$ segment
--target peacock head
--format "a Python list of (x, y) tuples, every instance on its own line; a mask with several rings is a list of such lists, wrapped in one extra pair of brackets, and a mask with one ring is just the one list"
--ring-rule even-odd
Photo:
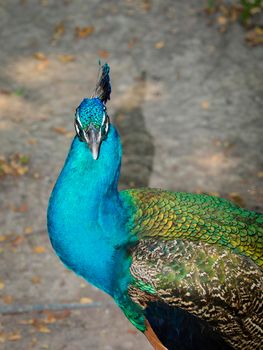
[(110, 123), (106, 107), (106, 103), (110, 98), (111, 89), (109, 73), (110, 69), (106, 62), (101, 68), (101, 75), (99, 79), (94, 93), (95, 97), (89, 98), (84, 99), (76, 110), (75, 119), (75, 127), (77, 135), (80, 141), (86, 142), (89, 147), (95, 161), (99, 156), (100, 146), (104, 139), (106, 139), (109, 129)]

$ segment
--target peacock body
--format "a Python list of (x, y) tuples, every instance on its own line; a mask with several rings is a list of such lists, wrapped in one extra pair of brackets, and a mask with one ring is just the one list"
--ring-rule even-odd
[(230, 349), (263, 349), (263, 320), (262, 316), (263, 284), (263, 215), (243, 209), (226, 200), (206, 195), (172, 192), (155, 189), (136, 189), (118, 192), (118, 183), (122, 155), (120, 138), (114, 126), (110, 124), (105, 105), (110, 96), (109, 67), (105, 64), (93, 98), (83, 100), (76, 112), (75, 126), (77, 134), (72, 143), (67, 159), (51, 195), (48, 210), (48, 229), (52, 246), (64, 264), (91, 283), (112, 296), (129, 320), (145, 334), (155, 349), (181, 350)]

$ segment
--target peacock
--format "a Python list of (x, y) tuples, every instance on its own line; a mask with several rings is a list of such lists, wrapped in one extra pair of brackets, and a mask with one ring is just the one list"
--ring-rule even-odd
[(118, 191), (122, 152), (120, 138), (116, 129), (110, 122), (106, 107), (111, 93), (110, 72), (109, 64), (100, 65), (100, 75), (92, 98), (84, 98), (76, 110), (75, 119), (76, 133), (63, 168), (58, 178), (50, 197), (47, 217), (50, 240), (55, 252), (65, 265), (86, 280), (111, 296), (131, 323), (146, 336), (155, 350), (176, 350), (263, 349), (263, 272), (263, 214), (243, 209), (227, 200), (209, 195), (167, 191), (159, 189), (143, 188)]

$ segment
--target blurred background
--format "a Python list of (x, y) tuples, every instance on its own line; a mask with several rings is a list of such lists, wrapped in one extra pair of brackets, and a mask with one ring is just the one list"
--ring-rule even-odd
[(144, 337), (135, 330), (109, 298), (64, 268), (51, 249), (46, 229), (46, 209), (50, 192), (62, 166), (74, 133), (73, 122), (75, 109), (83, 98), (92, 95), (96, 83), (99, 59), (110, 64), (113, 90), (108, 112), (121, 134), (124, 151), (120, 187), (158, 187), (177, 191), (204, 192), (228, 198), (249, 209), (263, 211), (263, 147), (262, 143), (263, 125), (263, 56), (262, 1), (140, 0), (105, 1), (91, 0), (0, 0), (0, 191), (0, 349), (42, 349), (67, 350), (94, 349), (98, 350), (151, 349)]

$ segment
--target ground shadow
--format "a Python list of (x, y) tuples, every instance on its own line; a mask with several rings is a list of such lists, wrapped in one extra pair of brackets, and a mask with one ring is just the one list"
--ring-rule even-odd
[(146, 73), (142, 72), (133, 85), (125, 94), (125, 96), (121, 99), (121, 103), (115, 114), (114, 121), (121, 136), (123, 151), (122, 168), (120, 182), (120, 188), (143, 187), (148, 187), (153, 166), (154, 150), (154, 145), (152, 137), (146, 128), (142, 108), (145, 98), (146, 88)]

